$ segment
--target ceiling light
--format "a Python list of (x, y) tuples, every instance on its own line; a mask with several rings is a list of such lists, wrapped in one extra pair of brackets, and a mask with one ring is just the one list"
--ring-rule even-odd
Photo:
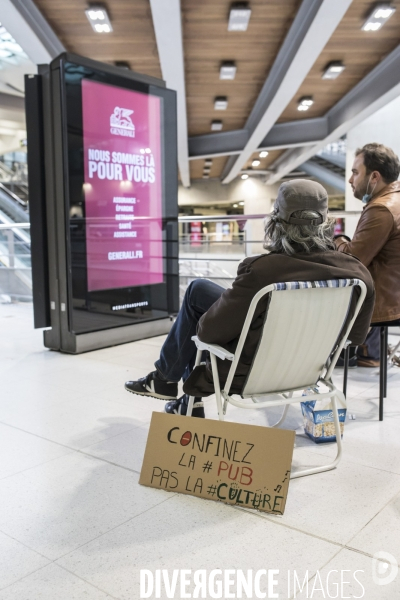
[(214, 109), (217, 110), (226, 110), (228, 105), (228, 101), (226, 96), (219, 96), (221, 97), (216, 97), (214, 101)]
[(383, 5), (382, 3), (375, 6), (374, 9), (362, 27), (362, 31), (376, 31), (380, 29), (383, 25), (394, 13), (396, 9), (390, 5), (385, 3)]
[(362, 29), (365, 31), (376, 31), (381, 28), (382, 24), (383, 23), (377, 22), (367, 22), (363, 27)]
[(223, 122), (220, 120), (213, 120), (211, 123), (211, 130), (214, 131), (218, 131), (222, 130), (223, 126)]
[(243, 201), (241, 201), (237, 204), (239, 204), (239, 206), (244, 206), (245, 202)]
[(204, 173), (208, 173), (211, 169), (211, 167), (207, 167), (205, 166), (203, 170)]
[(127, 70), (131, 70), (130, 64), (126, 61), (115, 61), (115, 66), (119, 67), (119, 68)]
[(233, 203), (233, 208), (237, 208), (238, 206), (238, 205), (236, 202), (234, 205)]
[(243, 175), (242, 173), (241, 179), (244, 180), (248, 179), (249, 175), (245, 173)]
[(206, 158), (204, 164), (208, 166), (209, 164), (211, 167), (212, 163), (212, 159), (210, 158), (207, 159)]
[(312, 97), (311, 96), (307, 96), (301, 98), (298, 103), (298, 110), (301, 111), (307, 111), (309, 108), (314, 102)]
[(28, 56), (24, 52), (22, 48), (15, 40), (12, 36), (0, 22), (0, 59), (7, 59), (12, 58), (12, 65), (18, 64), (19, 61), (15, 59), (17, 59)]
[(91, 21), (102, 20), (106, 19), (105, 18), (104, 11), (101, 9), (98, 10), (94, 8), (85, 11), (88, 17)]
[(99, 5), (90, 5), (88, 9), (85, 10), (85, 13), (94, 31), (98, 33), (108, 33), (113, 31), (110, 20), (108, 14), (106, 10), (103, 6)]
[(268, 156), (269, 152), (268, 154), (268, 151), (262, 151), (259, 153), (259, 157), (262, 158), (264, 158)]
[(331, 62), (326, 66), (322, 76), (323, 79), (331, 79), (331, 80), (335, 79), (344, 71), (345, 67), (343, 63), (339, 61), (334, 61), (336, 62)]
[(235, 3), (231, 5), (231, 9), (229, 14), (228, 31), (246, 31), (248, 27), (249, 22), (251, 13), (251, 9), (249, 8), (248, 3)]
[(209, 174), (203, 174), (203, 178), (206, 179), (208, 179), (209, 178)]
[(4, 40), (5, 35), (1, 36), (1, 40), (0, 44), (2, 49), (12, 54), (19, 54), (23, 53), (22, 47), (18, 44), (11, 37), (11, 40)]
[(389, 6), (385, 6), (387, 7), (376, 8), (374, 13), (373, 16), (375, 19), (386, 19), (390, 18), (395, 11), (394, 7)]
[(259, 166), (260, 164), (260, 160), (256, 160), (258, 159), (252, 161), (252, 166), (255, 167)]
[(234, 80), (236, 75), (237, 68), (235, 62), (231, 61), (226, 61), (221, 64), (220, 71), (220, 79), (223, 80)]
[(93, 25), (93, 28), (96, 32), (101, 33), (108, 33), (112, 31), (111, 27), (107, 24), (97, 24), (97, 23)]

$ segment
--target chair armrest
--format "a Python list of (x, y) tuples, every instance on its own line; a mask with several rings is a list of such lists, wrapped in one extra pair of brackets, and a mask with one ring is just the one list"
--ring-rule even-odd
[(192, 336), (192, 340), (194, 341), (196, 345), (199, 350), (206, 350), (223, 360), (227, 359), (228, 360), (233, 361), (235, 355), (232, 353), (226, 350), (220, 346), (215, 344), (208, 344), (203, 342), (196, 336)]

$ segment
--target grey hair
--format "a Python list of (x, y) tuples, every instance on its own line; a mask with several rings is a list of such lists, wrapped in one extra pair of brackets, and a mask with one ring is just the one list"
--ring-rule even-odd
[[(265, 227), (264, 248), (270, 252), (273, 252), (290, 255), (297, 253), (309, 253), (313, 251), (321, 251), (334, 250), (335, 246), (333, 242), (333, 238), (335, 219), (328, 216), (325, 222), (319, 225), (300, 225), (287, 223), (280, 219), (275, 209), (270, 215)], [(314, 219), (320, 217), (319, 213), (309, 210), (299, 210), (293, 213), (294, 217), (299, 218)]]

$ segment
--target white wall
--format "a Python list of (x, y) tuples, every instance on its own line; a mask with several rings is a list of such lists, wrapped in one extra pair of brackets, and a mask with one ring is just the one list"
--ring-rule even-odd
[[(265, 215), (270, 213), (277, 194), (280, 183), (269, 185), (262, 184), (263, 190), (257, 186), (258, 181), (250, 177), (245, 181), (240, 180), (241, 188), (248, 198), (245, 202), (244, 211), (245, 214), (260, 214)], [(250, 241), (257, 241), (257, 243), (247, 243), (246, 255), (253, 255), (263, 252), (264, 226), (264, 221), (260, 219), (255, 220), (248, 220), (245, 227), (246, 235), (246, 239)]]
[[(348, 180), (351, 175), (351, 170), (354, 158), (354, 153), (356, 149), (365, 145), (365, 144), (374, 142), (381, 143), (391, 148), (400, 156), (400, 97), (398, 97), (347, 133), (346, 181), (345, 204), (347, 210), (362, 210), (362, 202), (354, 197)], [(358, 221), (358, 217), (346, 217), (346, 235), (352, 236)]]
[[(236, 179), (229, 184), (224, 185), (215, 180), (194, 181), (189, 189), (179, 185), (178, 196), (178, 202), (180, 206), (189, 205), (197, 205), (224, 202), (244, 202), (244, 214), (252, 215), (255, 214), (267, 215), (271, 210), (272, 204), (276, 197), (279, 184), (269, 185), (265, 185), (261, 179), (254, 177), (250, 177), (246, 180)], [(245, 227), (247, 240), (257, 240), (259, 243), (247, 245), (247, 254), (258, 254), (263, 251), (262, 242), (264, 235), (264, 227), (263, 220), (248, 220)]]
[(260, 212), (268, 211), (271, 198), (275, 197), (277, 186), (266, 186), (261, 179), (249, 177), (247, 180), (236, 179), (232, 183), (224, 185), (217, 180), (212, 179), (192, 182), (191, 187), (187, 189), (179, 185), (178, 194), (178, 202), (180, 206), (189, 205), (197, 205), (205, 203), (209, 204), (213, 202), (234, 202), (245, 201), (245, 211), (249, 214), (252, 212), (246, 208), (252, 206), (260, 208)]
[(26, 139), (26, 131), (22, 129), (13, 131), (12, 129), (8, 129), (2, 127), (2, 123), (0, 120), (0, 155), (7, 154), (5, 153), (20, 151), (24, 149), (21, 146), (21, 141)]
[[(25, 114), (23, 110), (0, 106), (0, 155), (9, 152), (17, 151), (21, 150), (21, 140), (26, 138)], [(9, 98), (14, 98), (10, 94)]]

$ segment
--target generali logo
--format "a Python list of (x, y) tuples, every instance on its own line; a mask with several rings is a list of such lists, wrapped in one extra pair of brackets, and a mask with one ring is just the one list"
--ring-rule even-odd
[(135, 138), (135, 127), (130, 117), (130, 115), (135, 111), (125, 108), (115, 107), (113, 114), (110, 117), (110, 130), (111, 134), (121, 136)]

